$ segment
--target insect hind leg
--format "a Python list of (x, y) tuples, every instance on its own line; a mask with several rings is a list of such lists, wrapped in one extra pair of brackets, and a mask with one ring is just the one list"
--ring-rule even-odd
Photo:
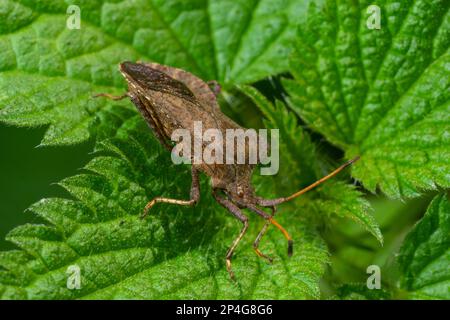
[(93, 95), (93, 98), (103, 97), (107, 98), (111, 100), (117, 101), (122, 100), (128, 97), (129, 97), (128, 93), (122, 94), (124, 95), (116, 96), (111, 94), (105, 93), (101, 93)]

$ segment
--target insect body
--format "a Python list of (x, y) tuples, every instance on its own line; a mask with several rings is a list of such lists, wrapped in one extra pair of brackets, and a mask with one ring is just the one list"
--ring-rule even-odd
[[(129, 97), (139, 110), (158, 139), (168, 150), (172, 150), (171, 137), (173, 132), (178, 129), (187, 129), (195, 137), (194, 122), (201, 121), (203, 130), (216, 129), (225, 134), (227, 129), (243, 129), (222, 113), (216, 99), (216, 95), (204, 81), (183, 70), (154, 63), (139, 63), (125, 62), (120, 64), (120, 71), (127, 81), (128, 85), (128, 92), (122, 96), (117, 97), (106, 94), (100, 94), (96, 96), (103, 96), (116, 100)], [(182, 200), (157, 197), (150, 201), (145, 207), (143, 217), (147, 215), (148, 211), (157, 203), (169, 203), (190, 206), (194, 205), (199, 201), (200, 195), (198, 174), (202, 172), (211, 178), (212, 193), (217, 202), (224, 207), (242, 223), (242, 228), (239, 234), (230, 247), (226, 255), (226, 266), (231, 278), (235, 279), (231, 266), (231, 259), (234, 251), (248, 228), (248, 219), (241, 210), (247, 209), (259, 215), (267, 221), (255, 240), (253, 246), (256, 253), (271, 263), (272, 259), (261, 252), (258, 248), (261, 239), (269, 226), (273, 225), (281, 231), (288, 241), (288, 255), (292, 255), (293, 241), (287, 231), (274, 220), (277, 205), (290, 200), (306, 192), (336, 174), (350, 164), (357, 160), (357, 158), (346, 163), (328, 175), (306, 188), (288, 197), (273, 199), (264, 199), (256, 195), (250, 183), (251, 176), (255, 165), (250, 163), (236, 164), (216, 163), (212, 164), (204, 162), (192, 163), (192, 182), (189, 200)], [(264, 207), (272, 209), (270, 214), (264, 211)], [(246, 145), (246, 154), (252, 147)]]

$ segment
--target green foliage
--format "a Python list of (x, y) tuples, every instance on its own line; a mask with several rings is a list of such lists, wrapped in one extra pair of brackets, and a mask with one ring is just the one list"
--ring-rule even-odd
[[(0, 299), (317, 299), (324, 295), (319, 285), (330, 262), (330, 252), (339, 251), (337, 268), (350, 267), (340, 260), (352, 261), (358, 273), (381, 256), (391, 258), (396, 251), (395, 243), (379, 249), (384, 239), (370, 204), (377, 203), (365, 194), (379, 187), (388, 196), (398, 198), (415, 197), (425, 190), (449, 187), (449, 127), (450, 5), (447, 0), (379, 1), (382, 12), (382, 29), (370, 31), (366, 26), (368, 1), (327, 1), (324, 7), (311, 6), (305, 18), (307, 0), (209, 0), (40, 1), (28, 0), (3, 0), (0, 4), (0, 122), (23, 127), (49, 126), (41, 145), (77, 144), (95, 136), (95, 153), (81, 173), (59, 182), (69, 197), (43, 199), (29, 209), (43, 223), (18, 226), (6, 237), (19, 249), (0, 253)], [(293, 258), (287, 258), (287, 242), (277, 229), (270, 228), (260, 248), (275, 260), (272, 266), (256, 256), (251, 244), (265, 221), (250, 215), (250, 228), (232, 260), (238, 283), (231, 282), (224, 263), (224, 256), (241, 225), (211, 198), (208, 177), (201, 176), (201, 202), (194, 208), (157, 204), (145, 220), (138, 219), (146, 203), (154, 197), (189, 198), (190, 175), (188, 166), (175, 166), (130, 102), (114, 102), (90, 97), (95, 93), (122, 94), (126, 87), (116, 65), (123, 60), (150, 60), (186, 69), (207, 80), (218, 79), (229, 99), (235, 85), (257, 106), (266, 128), (280, 130), (280, 170), (276, 176), (254, 176), (254, 184), (258, 195), (268, 198), (288, 195), (317, 180), (344, 161), (322, 138), (343, 150), (347, 159), (359, 154), (363, 157), (352, 170), (352, 176), (364, 184), (349, 184), (349, 170), (290, 203), (281, 205), (276, 218), (293, 235), (295, 246)], [(425, 216), (408, 235), (397, 257), (401, 281), (379, 291), (368, 290), (360, 279), (342, 284), (332, 278), (333, 299), (388, 299), (404, 293), (410, 298), (448, 298), (449, 205), (447, 195), (441, 193), (433, 200)], [(288, 71), (294, 79), (282, 78), (290, 109), (278, 100), (273, 103), (248, 84)], [(408, 225), (399, 215), (385, 215), (396, 219), (381, 219), (381, 228), (396, 244)], [(81, 7), (82, 30), (66, 29), (66, 7), (73, 3)], [(67, 269), (77, 265), (81, 272), (81, 290), (67, 289)], [(356, 237), (358, 242), (339, 250), (340, 238), (326, 237), (331, 228)], [(273, 90), (276, 97), (285, 98), (281, 91)], [(349, 225), (341, 217), (358, 223)]]
[(367, 288), (366, 284), (355, 283), (357, 284), (347, 284), (342, 286), (337, 289), (337, 295), (333, 298), (337, 299), (350, 300), (386, 300), (391, 298), (391, 294), (384, 290), (371, 290)]
[[(217, 80), (227, 86), (237, 83), (247, 83), (259, 80), (267, 76), (288, 70), (287, 58), (291, 50), (297, 24), (308, 1), (300, 0), (270, 1), (185, 0), (91, 1), (70, 1), (56, 0), (48, 1), (4, 0), (0, 5), (0, 121), (19, 126), (51, 125), (41, 144), (46, 145), (58, 145), (79, 143), (89, 138), (93, 121), (111, 103), (101, 99), (92, 99), (92, 94), (101, 92), (120, 93), (124, 91), (124, 82), (117, 68), (118, 63), (127, 60), (145, 60), (181, 67), (196, 74), (206, 80)], [(68, 2), (80, 6), (82, 22), (81, 30), (71, 30), (66, 27)]]
[(408, 292), (409, 298), (422, 299), (449, 299), (450, 295), (450, 271), (449, 267), (450, 261), (450, 206), (448, 194), (439, 194), (431, 203), (424, 217), (407, 236), (399, 253), (398, 260), (402, 274), (401, 281), (401, 287)]
[(450, 70), (450, 3), (444, 0), (390, 1), (376, 1), (381, 9), (381, 30), (372, 30), (366, 27), (368, 16), (366, 10), (372, 1), (327, 1), (324, 10), (311, 8), (307, 23), (301, 26), (295, 55), (291, 61), (291, 71), (295, 80), (285, 79), (283, 83), (290, 96), (290, 106), (303, 120), (337, 146), (343, 148), (349, 158), (359, 153), (363, 158), (353, 168), (352, 175), (363, 183), (368, 190), (375, 191), (377, 187), (391, 197), (417, 197), (421, 191), (450, 186), (449, 172), (450, 142), (448, 133), (450, 121), (450, 79), (448, 75)]

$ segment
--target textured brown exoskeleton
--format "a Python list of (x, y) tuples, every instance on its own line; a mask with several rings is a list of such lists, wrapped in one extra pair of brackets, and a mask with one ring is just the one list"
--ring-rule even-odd
[[(108, 94), (100, 94), (95, 96), (102, 96), (117, 100), (129, 97), (139, 110), (158, 139), (168, 150), (172, 149), (171, 137), (174, 130), (182, 128), (190, 130), (193, 137), (194, 133), (193, 127), (194, 121), (202, 121), (203, 130), (214, 128), (220, 130), (224, 135), (226, 129), (243, 129), (222, 113), (216, 99), (216, 93), (205, 82), (186, 71), (154, 63), (139, 63), (125, 62), (120, 64), (120, 70), (128, 83), (128, 92), (122, 96), (112, 96)], [(148, 203), (144, 210), (143, 218), (147, 215), (148, 211), (158, 202), (190, 206), (194, 205), (199, 201), (200, 195), (198, 173), (202, 172), (211, 178), (212, 188), (212, 193), (216, 201), (241, 221), (243, 227), (226, 254), (226, 266), (231, 278), (234, 279), (234, 274), (231, 268), (231, 259), (234, 251), (248, 228), (248, 218), (242, 213), (241, 209), (249, 209), (264, 218), (266, 222), (256, 239), (253, 246), (256, 253), (270, 262), (271, 258), (263, 254), (258, 248), (261, 239), (268, 227), (272, 224), (281, 231), (288, 241), (288, 256), (292, 255), (293, 242), (287, 231), (274, 220), (277, 205), (295, 198), (335, 175), (359, 158), (349, 161), (328, 175), (309, 186), (288, 197), (273, 199), (266, 199), (256, 196), (250, 182), (254, 164), (192, 164), (192, 182), (190, 196), (190, 200), (182, 200), (157, 197)], [(260, 207), (271, 207), (271, 215), (265, 212)]]

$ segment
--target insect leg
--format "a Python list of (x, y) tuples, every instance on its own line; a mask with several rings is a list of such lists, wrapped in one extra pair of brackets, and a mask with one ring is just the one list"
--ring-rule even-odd
[(258, 235), (253, 244), (254, 251), (255, 251), (257, 255), (265, 259), (270, 263), (274, 262), (272, 261), (274, 260), (270, 257), (266, 255), (259, 250), (259, 244), (261, 239), (265, 234), (270, 224), (270, 222), (266, 222), (261, 230)]
[(191, 174), (192, 172), (192, 180), (190, 196), (190, 200), (183, 200), (167, 198), (157, 197), (152, 200), (147, 204), (141, 217), (142, 219), (146, 217), (150, 209), (157, 203), (168, 203), (189, 206), (195, 205), (200, 199), (200, 190), (198, 172), (196, 168), (192, 167)]
[(288, 242), (288, 256), (292, 256), (293, 250), (293, 241), (291, 237), (287, 231), (275, 220), (273, 218), (275, 214), (276, 210), (275, 206), (272, 206), (272, 213), (270, 216), (260, 209), (255, 206), (251, 205), (246, 207), (251, 210), (260, 215), (266, 219), (266, 223), (258, 235), (254, 243), (254, 248), (256, 253), (260, 256), (267, 259), (271, 263), (271, 259), (266, 256), (259, 251), (258, 247), (261, 240), (267, 230), (268, 226), (271, 224), (281, 231), (287, 240)]
[(104, 93), (94, 94), (93, 98), (101, 97), (105, 97), (109, 99), (114, 100), (116, 101), (121, 100), (128, 97), (128, 93), (126, 93), (120, 96), (115, 96), (110, 94)]
[[(256, 201), (258, 205), (265, 207), (274, 207), (274, 206), (284, 202), (289, 201), (301, 195), (314, 188), (320, 184), (335, 176), (344, 169), (355, 162), (359, 160), (359, 155), (353, 159), (348, 161), (335, 170), (329, 174), (318, 180), (312, 184), (288, 197), (279, 198), (275, 199), (265, 199), (260, 197), (256, 197)], [(263, 235), (266, 231), (268, 227), (268, 224), (272, 224), (276, 226), (284, 235), (288, 241), (288, 255), (291, 256), (293, 251), (293, 242), (291, 238), (285, 229), (280, 225), (271, 217), (263, 228), (255, 241), (254, 247), (258, 244)]]
[[(272, 261), (274, 260), (270, 257), (262, 253), (259, 249), (259, 244), (262, 238), (265, 234), (268, 228), (271, 223), (269, 220), (266, 220), (266, 222), (261, 230), (257, 236), (253, 244), (254, 251), (255, 251), (257, 255), (265, 259), (270, 263), (274, 262)], [(274, 205), (272, 208), (272, 212), (271, 217), (274, 217), (276, 211), (276, 207)]]
[(261, 239), (266, 232), (268, 228), (268, 227), (271, 223), (271, 219), (274, 215), (275, 211), (275, 207), (273, 207), (271, 216), (268, 215), (264, 212), (256, 207), (252, 206), (248, 206), (249, 209), (263, 217), (266, 221), (266, 222), (262, 229), (259, 233), (253, 244), (253, 248), (255, 252), (258, 256), (263, 258), (267, 260), (270, 263), (274, 262), (272, 258), (266, 255), (259, 250), (259, 243)]
[(243, 227), (240, 232), (237, 238), (233, 242), (226, 254), (226, 267), (231, 279), (235, 281), (235, 276), (232, 270), (231, 259), (236, 248), (239, 243), (246, 232), (248, 228), (248, 218), (242, 213), (240, 209), (229, 200), (224, 198), (217, 194), (217, 190), (213, 188), (213, 195), (217, 202), (227, 209), (238, 219), (243, 223)]
[(210, 80), (212, 81), (208, 81), (207, 83), (211, 90), (214, 94), (217, 97), (220, 93), (222, 89), (219, 83), (215, 80)]

